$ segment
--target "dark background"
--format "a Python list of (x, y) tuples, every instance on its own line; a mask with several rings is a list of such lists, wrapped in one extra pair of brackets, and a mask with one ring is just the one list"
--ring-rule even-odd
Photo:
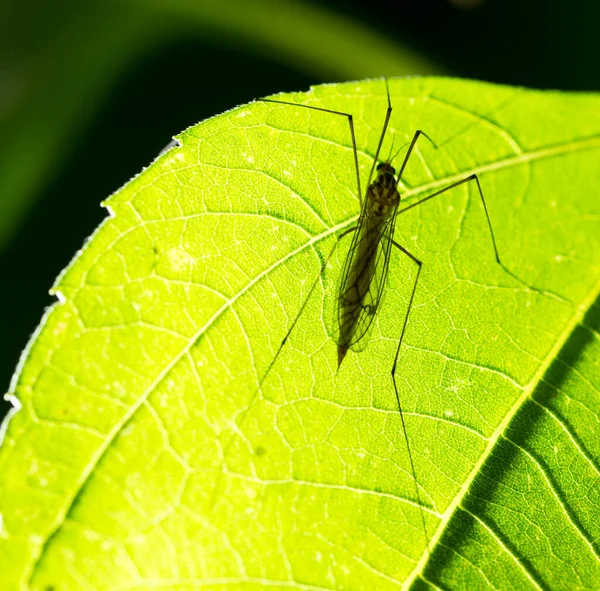
[[(312, 84), (340, 80), (334, 73), (328, 78), (278, 61), (253, 47), (245, 47), (226, 37), (182, 31), (116, 73), (100, 106), (42, 188), (36, 202), (16, 232), (0, 252), (0, 392), (6, 391), (21, 351), (38, 323), (45, 307), (54, 302), (48, 291), (54, 279), (107, 214), (98, 204), (148, 164), (176, 133), (199, 121), (258, 97), (281, 91), (306, 90)], [(380, 2), (330, 0), (317, 3), (372, 28), (381, 35), (408, 47), (450, 75), (539, 88), (598, 91), (600, 86), (600, 57), (597, 28), (600, 21), (600, 1), (546, 0), (423, 0)], [(0, 68), (25, 50), (21, 27), (32, 27), (41, 33), (31, 37), (42, 60), (45, 38), (52, 33), (52, 18), (61, 2), (39, 0), (22, 7), (0, 8), (0, 13), (9, 16), (0, 62)], [(8, 408), (7, 402), (0, 409), (0, 417)]]

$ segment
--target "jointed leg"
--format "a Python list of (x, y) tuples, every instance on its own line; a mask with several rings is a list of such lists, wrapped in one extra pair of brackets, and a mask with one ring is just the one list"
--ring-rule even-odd
[(337, 248), (342, 238), (349, 234), (358, 228), (355, 226), (344, 231), (337, 237), (337, 241), (327, 258), (318, 276), (313, 283), (309, 292), (289, 329), (285, 335), (276, 353), (259, 383), (259, 389), (272, 369), (295, 326), (303, 312), (315, 289), (322, 277), (327, 265)]
[(357, 147), (352, 114), (309, 105), (271, 99), (262, 98), (257, 101), (279, 104), (289, 105), (337, 115), (343, 116), (347, 118), (350, 130), (353, 148), (356, 177), (359, 203), (362, 210), (362, 192), (361, 187), (357, 153)]
[[(358, 198), (361, 211), (363, 204), (363, 199), (360, 180), (360, 176), (358, 163), (357, 148), (352, 114), (344, 112), (308, 105), (279, 100), (262, 98), (257, 100), (261, 102), (289, 105), (342, 116), (347, 118), (350, 130), (353, 148), (355, 169), (358, 193)], [(388, 104), (382, 130), (368, 180), (367, 186), (369, 185), (378, 159), (392, 111), (391, 101), (388, 84), (385, 78), (387, 98)]]
[(411, 468), (417, 500), (420, 507), (421, 518), (426, 540), (428, 553), (429, 551), (429, 537), (425, 521), (423, 509), (423, 503), (421, 500), (416, 472), (411, 450), (402, 409), (399, 392), (396, 380), (396, 369), (400, 351), (417, 287), (420, 274), (422, 267), (422, 262), (415, 257), (406, 249), (396, 242), (392, 241), (393, 245), (410, 258), (418, 267), (417, 273), (409, 301), (408, 308), (404, 320), (391, 372), (397, 404), (401, 420), (402, 427)]
[(405, 168), (414, 148), (419, 137), (422, 135), (428, 139), (436, 149), (437, 147), (435, 143), (426, 133), (421, 130), (416, 130), (416, 131), (411, 141), (408, 149), (400, 169), (398, 173), (397, 182), (399, 182), (402, 177)]
[[(475, 181), (483, 206), (492, 242), (496, 261), (506, 273), (528, 288), (534, 291), (540, 292), (542, 291), (528, 284), (516, 275), (506, 267), (500, 258), (492, 225), (487, 206), (477, 174), (471, 174), (471, 175), (453, 183), (446, 187), (398, 211), (398, 215), (405, 212), (450, 190), (471, 181)], [(542, 293), (550, 293), (545, 291)]]

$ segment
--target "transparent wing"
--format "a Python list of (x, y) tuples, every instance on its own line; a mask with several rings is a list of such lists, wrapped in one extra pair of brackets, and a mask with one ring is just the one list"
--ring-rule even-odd
[(382, 301), (389, 265), (395, 221), (395, 212), (385, 220), (378, 223), (362, 215), (347, 255), (339, 287), (335, 323), (335, 337), (337, 344), (355, 351), (362, 351), (368, 343), (374, 320)]

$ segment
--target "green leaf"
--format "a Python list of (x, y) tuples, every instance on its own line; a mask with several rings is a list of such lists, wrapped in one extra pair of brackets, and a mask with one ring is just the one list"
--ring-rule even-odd
[[(321, 279), (320, 271), (342, 231), (357, 220), (358, 200), (349, 128), (344, 116), (258, 101), (192, 127), (178, 137), (182, 145), (167, 152), (107, 202), (111, 214), (55, 285), (60, 302), (48, 311), (23, 358), (9, 394), (23, 405), (7, 425), (0, 457), (0, 569), (7, 588), (48, 589), (396, 589), (401, 587), (459, 589), (593, 589), (600, 578), (600, 438), (599, 193), (600, 103), (598, 96), (533, 91), (451, 79), (391, 79), (393, 113), (381, 154), (394, 153), (422, 128), (439, 146), (420, 140), (401, 183), (406, 204), (475, 172), (479, 175), (503, 263), (536, 290), (527, 288), (496, 264), (481, 202), (471, 182), (399, 216), (394, 237), (424, 263), (396, 373), (423, 507), (417, 499), (390, 373), (416, 271), (405, 257), (392, 253), (387, 291), (367, 349), (349, 354), (338, 372), (336, 346), (329, 336), (334, 291), (346, 242), (344, 238)], [(384, 82), (378, 80), (313, 88), (309, 93), (278, 98), (353, 113), (363, 189), (376, 149), (387, 104)], [(422, 515), (430, 538), (431, 554), (427, 554)]]

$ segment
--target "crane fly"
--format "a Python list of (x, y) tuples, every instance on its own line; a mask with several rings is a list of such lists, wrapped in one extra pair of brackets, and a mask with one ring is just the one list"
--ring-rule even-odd
[[(399, 336), (391, 371), (391, 376), (414, 485), (414, 490), (419, 509), (428, 552), (430, 543), (416, 471), (406, 427), (396, 375), (399, 356), (423, 264), (420, 260), (394, 239), (395, 226), (399, 215), (461, 185), (473, 183), (479, 194), (486, 218), (496, 262), (511, 276), (529, 288), (521, 279), (504, 266), (500, 259), (490, 218), (480, 182), (477, 174), (471, 174), (436, 191), (405, 207), (400, 207), (401, 199), (398, 187), (406, 167), (420, 137), (424, 136), (437, 148), (432, 139), (422, 130), (415, 130), (398, 172), (394, 168), (391, 155), (385, 160), (379, 162), (379, 157), (392, 113), (392, 107), (388, 85), (386, 79), (387, 109), (370, 173), (364, 198), (361, 189), (354, 124), (352, 114), (314, 106), (270, 99), (260, 99), (260, 101), (315, 110), (346, 118), (348, 122), (354, 155), (354, 163), (360, 210), (356, 225), (342, 232), (337, 238), (337, 242), (322, 268), (322, 274), (336, 248), (344, 237), (352, 234), (352, 240), (344, 263), (338, 290), (333, 329), (334, 339), (337, 345), (337, 365), (339, 369), (349, 350), (358, 352), (366, 348), (385, 290), (392, 248), (408, 258), (417, 268), (405, 315), (399, 331)], [(317, 277), (260, 383), (265, 379), (294, 328), (319, 280)]]

